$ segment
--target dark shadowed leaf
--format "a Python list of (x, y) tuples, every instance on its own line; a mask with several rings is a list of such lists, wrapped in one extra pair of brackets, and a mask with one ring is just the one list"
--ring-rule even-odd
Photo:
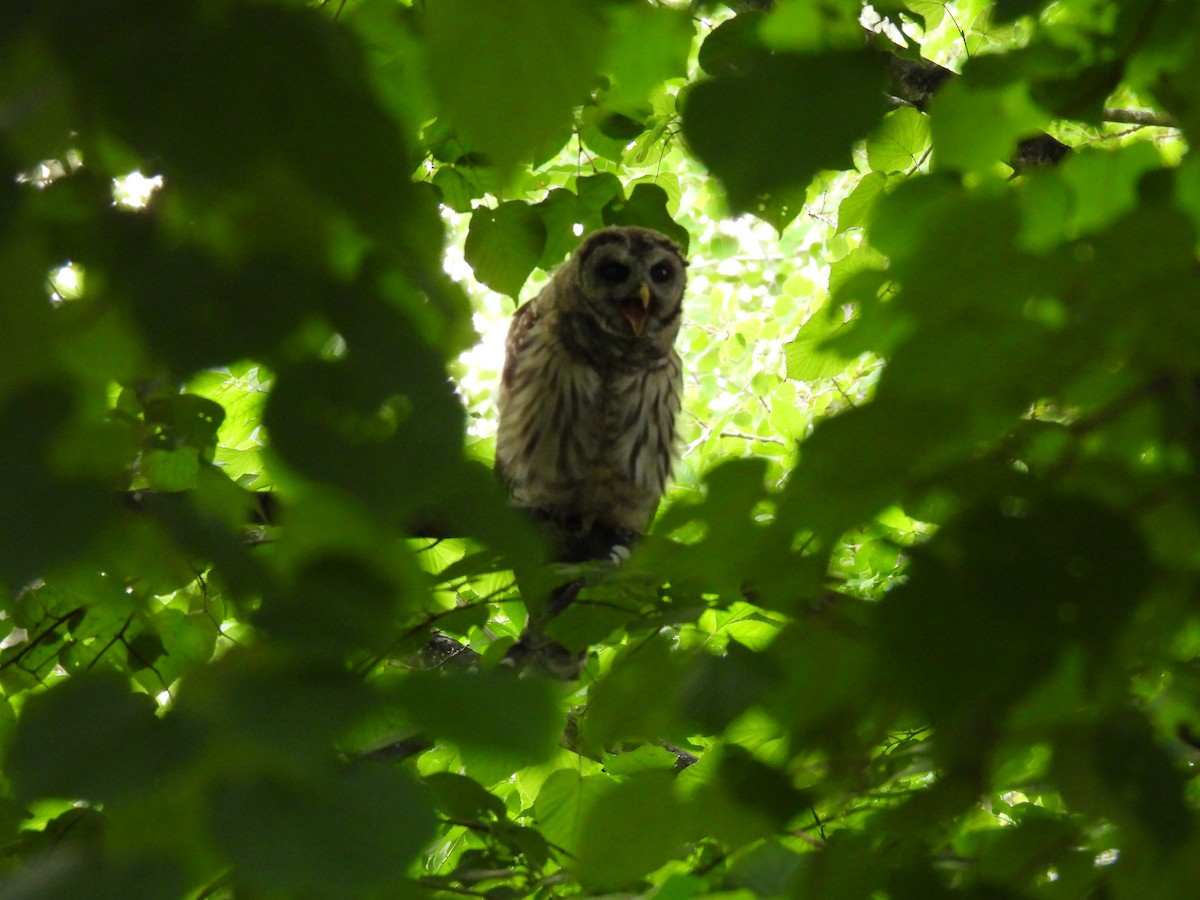
[(267, 591), (254, 617), (254, 623), (277, 638), (293, 643), (318, 656), (329, 654), (335, 656), (357, 649), (384, 650), (396, 639), (394, 624), (399, 611), (396, 585), (361, 561), (339, 556), (331, 556), (310, 561), (297, 573), (293, 585)]
[(665, 863), (681, 851), (688, 828), (683, 806), (676, 798), (673, 788), (673, 772), (641, 772), (599, 797), (584, 817), (578, 857), (578, 875), (582, 885), (595, 889), (611, 889), (636, 885), (641, 878)]
[[(673, 708), (683, 674), (681, 660), (671, 658), (663, 641), (654, 641), (640, 648), (640, 652), (619, 657), (608, 677), (596, 685), (590, 693), (588, 714), (583, 723), (583, 738), (588, 745), (600, 748), (624, 739), (659, 740), (671, 737), (677, 727)], [(640, 703), (647, 684), (655, 684), (655, 694), (660, 701), (653, 704)]]
[(1075, 647), (1100, 666), (1108, 659), (1113, 638), (1135, 608), (1145, 584), (1147, 562), (1141, 538), (1126, 518), (1093, 502), (1069, 496), (1050, 496), (1028, 500), (1028, 511), (1016, 516), (986, 507), (971, 511), (944, 527), (914, 561), (908, 582), (895, 590), (881, 606), (878, 625), (883, 664), (899, 694), (919, 707), (943, 730), (943, 750), (948, 753), (972, 753), (989, 740), (981, 715), (991, 720), (1051, 674), (1063, 655)]
[(547, 239), (546, 225), (536, 211), (527, 204), (519, 201), (507, 201), (494, 210), (484, 207), (477, 207), (472, 215), (465, 247), (465, 255), (478, 280), (494, 290), (516, 298), (529, 275), (542, 257)]
[(188, 722), (236, 735), (239, 748), (257, 747), (257, 754), (282, 754), (292, 765), (322, 763), (331, 756), (335, 742), (370, 713), (376, 700), (370, 690), (335, 661), (298, 658), (275, 653), (252, 653), (243, 650), (226, 654), (220, 661), (195, 674), (180, 693), (177, 710)]
[(643, 104), (648, 93), (667, 79), (685, 76), (694, 32), (692, 16), (687, 10), (639, 4), (618, 4), (608, 8), (609, 42), (599, 70), (609, 75), (612, 83), (603, 98), (606, 107), (629, 113)]
[(996, 0), (993, 16), (998, 24), (1003, 24), (1024, 15), (1032, 14), (1048, 4), (1044, 0)]
[(343, 208), (373, 230), (394, 232), (410, 197), (405, 136), (372, 95), (357, 47), (343, 30), (330, 28), (321, 13), (301, 7), (238, 3), (214, 12), (201, 3), (179, 2), (149, 10), (124, 0), (112, 0), (82, 9), (64, 2), (51, 5), (49, 35), (78, 82), (88, 86), (90, 98), (117, 132), (147, 158), (160, 158), (169, 177), (192, 188), (239, 185), (279, 168)]
[(94, 540), (115, 510), (108, 484), (93, 478), (87, 478), (54, 469), (57, 443), (70, 423), (74, 402), (65, 384), (33, 384), (0, 400), (0, 463), (9, 479), (0, 496), (0, 523), (4, 536), (0, 543), (0, 580), (9, 591), (16, 591), (29, 581), (78, 554)]
[(506, 814), (506, 808), (503, 802), (472, 779), (465, 776), (449, 772), (435, 772), (425, 777), (424, 781), (433, 791), (437, 804), (453, 817), (463, 819), (477, 819), (489, 814), (503, 820)]
[[(437, 0), (428, 4), (425, 20), (428, 74), (443, 109), (467, 143), (494, 158), (500, 168), (509, 169), (570, 121), (572, 109), (584, 100), (592, 83), (603, 45), (603, 20), (594, 16), (586, 5), (562, 0), (538, 0), (507, 6), (475, 3), (468, 0)], [(526, 87), (539, 84), (539, 90), (531, 92)]]
[[(804, 188), (819, 170), (849, 168), (852, 143), (864, 137), (883, 112), (882, 75), (873, 59), (861, 53), (830, 53), (817, 55), (780, 54), (760, 57), (746, 74), (724, 76), (696, 85), (685, 98), (683, 122), (684, 134), (693, 150), (723, 183), (732, 205), (738, 210), (754, 212), (770, 197), (789, 189)], [(729, 134), (739, 134), (738, 141), (726, 140)], [(824, 85), (822, 90), (811, 90), (815, 84)]]
[(541, 217), (545, 227), (546, 237), (542, 254), (536, 265), (548, 270), (553, 269), (579, 244), (580, 238), (574, 231), (576, 224), (582, 222), (584, 217), (580, 207), (579, 198), (569, 190), (557, 188), (550, 191), (544, 199), (533, 206), (533, 210)]
[(1046, 115), (1030, 100), (1026, 87), (1020, 84), (1002, 88), (975, 86), (965, 80), (957, 80), (950, 83), (936, 94), (929, 108), (935, 165), (941, 169), (972, 171), (988, 170), (1011, 158), (1018, 142), (1038, 133), (1045, 123)]
[(741, 747), (734, 745), (725, 748), (721, 758), (719, 775), (727, 794), (748, 808), (772, 820), (777, 827), (781, 827), (796, 816), (810, 809), (810, 800), (806, 794), (796, 788), (787, 774), (754, 758)]
[(546, 759), (561, 735), (564, 722), (552, 684), (534, 679), (520, 679), (508, 671), (414, 673), (392, 682), (386, 690), (386, 698), (397, 705), (412, 724), (433, 735), (482, 752), (534, 762)]
[(686, 255), (691, 240), (687, 230), (672, 219), (667, 210), (668, 196), (662, 188), (648, 183), (640, 183), (635, 186), (627, 200), (615, 198), (603, 209), (604, 222), (608, 225), (635, 225), (656, 230), (673, 239)]
[(434, 820), (428, 793), (403, 770), (363, 765), (317, 772), (305, 780), (280, 776), (252, 779), (237, 779), (216, 783), (209, 796), (209, 817), (218, 845), (234, 866), (234, 881), (257, 890), (287, 894), (316, 893), (325, 896), (355, 898), (402, 884), (409, 865), (432, 835)]
[(751, 9), (723, 22), (709, 33), (700, 47), (698, 61), (702, 70), (710, 76), (735, 76), (747, 74), (761, 56), (763, 45), (758, 31), (765, 15), (762, 11)]
[(131, 693), (124, 679), (114, 673), (78, 675), (62, 682), (53, 689), (30, 699), (23, 711), (7, 761), (9, 771), (20, 795), (29, 799), (42, 797), (79, 798), (102, 802), (113, 802), (145, 790), (183, 764), (198, 749), (194, 737), (181, 726), (178, 717), (157, 718), (152, 697)]
[(683, 713), (696, 721), (706, 733), (719, 733), (754, 703), (758, 702), (781, 675), (768, 658), (748, 650), (732, 640), (725, 655), (704, 658), (689, 670), (682, 688), (680, 702)]
[(1195, 834), (1195, 820), (1184, 799), (1186, 776), (1166, 747), (1157, 741), (1148, 722), (1132, 710), (1122, 710), (1111, 718), (1087, 727), (1067, 729), (1055, 749), (1054, 772), (1060, 780), (1065, 799), (1075, 808), (1104, 816), (1135, 833), (1143, 834), (1163, 850), (1179, 847)]
[(19, 872), (6, 876), (3, 893), (6, 900), (56, 900), (69, 897), (87, 897), (91, 900), (155, 900), (186, 895), (188, 882), (176, 862), (160, 857), (147, 856), (134, 861), (106, 857), (80, 840), (87, 828), (71, 821), (56, 838), (67, 836), (67, 840), (34, 859)]

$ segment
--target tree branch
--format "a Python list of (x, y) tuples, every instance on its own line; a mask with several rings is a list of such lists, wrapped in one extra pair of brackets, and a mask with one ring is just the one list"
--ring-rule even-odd
[(1179, 128), (1177, 120), (1172, 116), (1147, 110), (1134, 110), (1105, 107), (1102, 112), (1102, 120), (1107, 122), (1136, 125), (1150, 127)]
[[(894, 50), (881, 45), (882, 38), (872, 34), (874, 49), (887, 55), (889, 78), (887, 92), (895, 104), (911, 106), (923, 112), (933, 97), (946, 83), (959, 76), (951, 70), (927, 59), (912, 59), (899, 56)], [(1021, 142), (1009, 163), (1017, 173), (1040, 167), (1056, 165), (1073, 149), (1046, 133), (1041, 133)], [(1147, 110), (1105, 108), (1102, 112), (1102, 121), (1150, 127), (1178, 127), (1177, 121), (1171, 116)]]

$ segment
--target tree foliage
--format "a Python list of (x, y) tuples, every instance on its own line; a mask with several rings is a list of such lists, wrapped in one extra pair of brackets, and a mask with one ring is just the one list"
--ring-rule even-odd
[[(834, 898), (1190, 897), (1200, 877), (1198, 801), (1200, 586), (1200, 170), (1186, 149), (1200, 128), (1200, 11), (1164, 0), (729, 3), (598, 0), (255, 2), (251, 0), (49, 0), (0, 8), (0, 628), (2, 894), (17, 897), (336, 897), (633, 895)], [(624, 566), (553, 567), (538, 532), (507, 506), (489, 471), (499, 342), (515, 298), (530, 296), (591, 228), (641, 224), (676, 237), (693, 260), (682, 351), (689, 371), (679, 473), (651, 533)], [(578, 683), (515, 674), (503, 660), (548, 589), (575, 577), (585, 586), (547, 633), (589, 660)]]

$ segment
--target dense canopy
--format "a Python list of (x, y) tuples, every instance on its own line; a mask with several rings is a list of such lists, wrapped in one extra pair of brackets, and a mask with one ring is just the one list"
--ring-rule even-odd
[[(1200, 168), (1188, 148), (1200, 135), (1200, 5), (1166, 0), (878, 0), (506, 0), (41, 0), (0, 5), (0, 892), (22, 898), (313, 898), (637, 896), (667, 898), (1192, 898), (1200, 877)], [(680, 242), (691, 260), (681, 350), (687, 372), (679, 468), (651, 531), (625, 565), (554, 566), (540, 533), (511, 507), (492, 476), (496, 391), (506, 319), (590, 231), (611, 223), (653, 227)], [(503, 659), (551, 587), (576, 577), (587, 583), (548, 633), (588, 661), (575, 681), (515, 673)]]

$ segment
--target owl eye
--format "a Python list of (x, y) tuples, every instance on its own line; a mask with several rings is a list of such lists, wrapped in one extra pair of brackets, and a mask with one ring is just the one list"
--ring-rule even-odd
[(598, 274), (602, 280), (611, 284), (619, 284), (627, 280), (631, 273), (630, 267), (622, 263), (610, 260), (600, 264), (597, 270)]
[(662, 284), (666, 282), (671, 278), (672, 270), (668, 263), (660, 262), (651, 267), (650, 272), (650, 276), (653, 281), (658, 284)]

